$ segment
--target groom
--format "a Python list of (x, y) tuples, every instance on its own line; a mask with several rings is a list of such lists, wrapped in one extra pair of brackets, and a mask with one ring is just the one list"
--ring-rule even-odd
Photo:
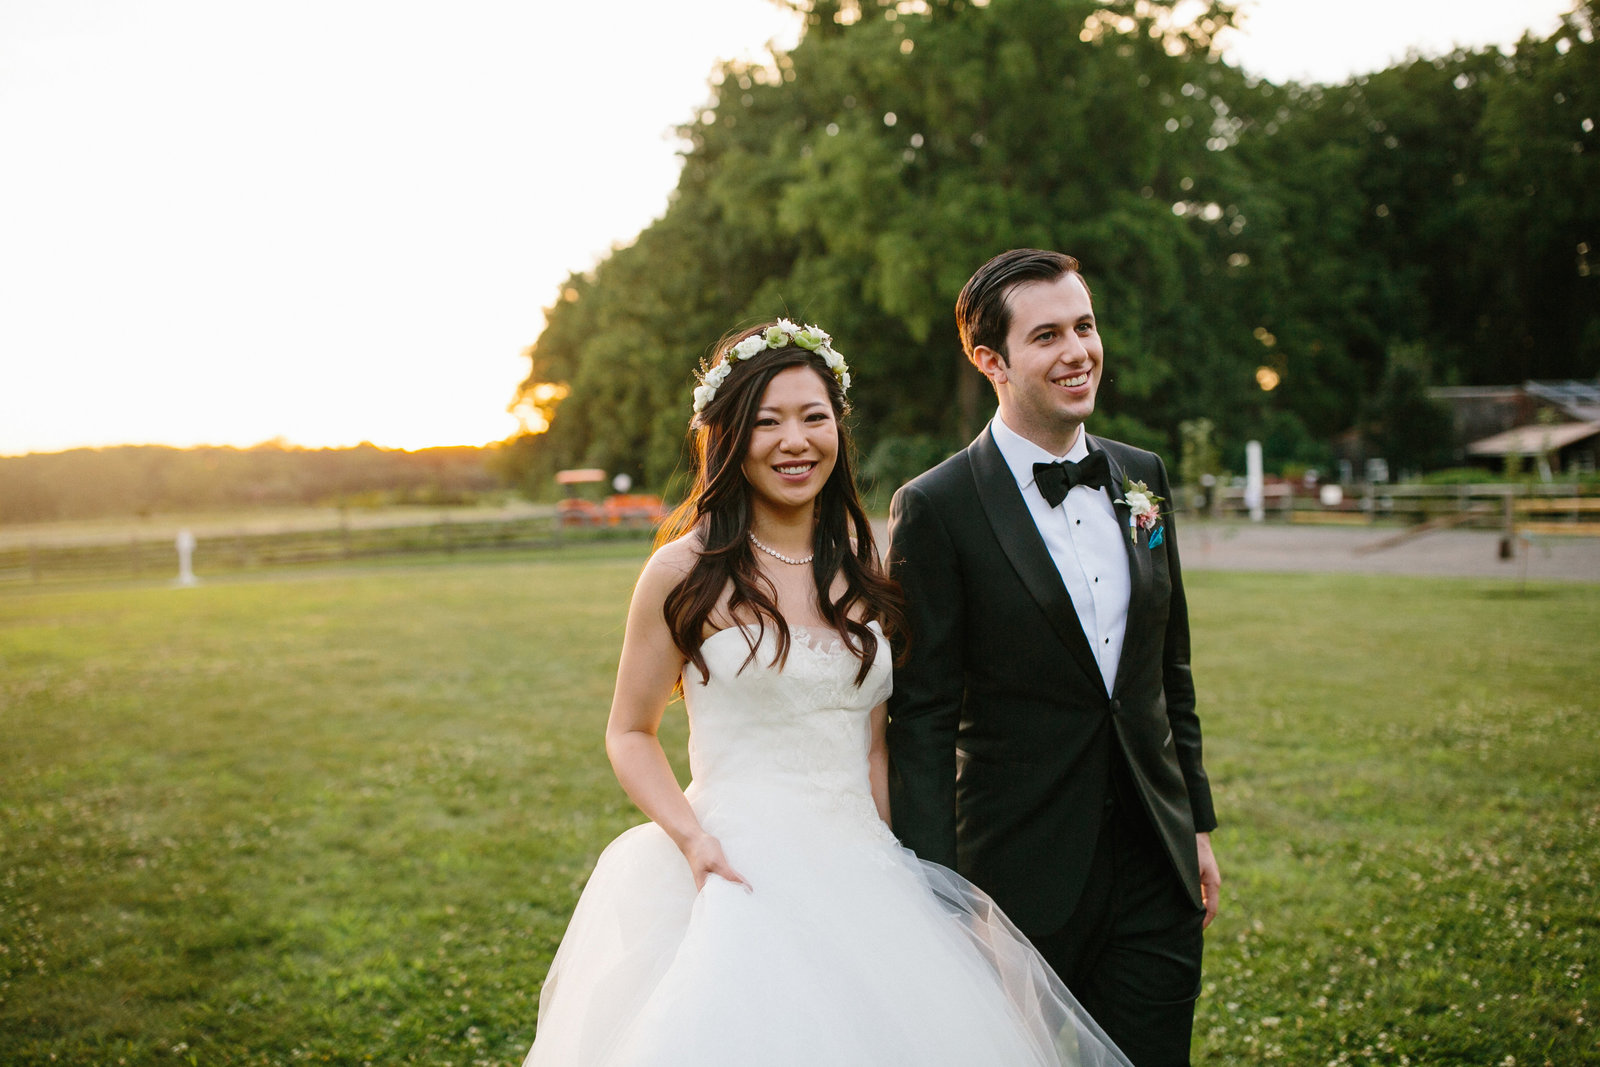
[(889, 561), (909, 600), (910, 658), (896, 674), (888, 732), (893, 828), (904, 844), (926, 859), (956, 868), (995, 899), (1137, 1067), (1187, 1064), (1205, 928), (1216, 913), (1220, 876), (1208, 839), (1214, 819), (1190, 672), (1188, 623), (1165, 467), (1155, 454), (1086, 434), (1105, 358), (1088, 288), (1070, 255), (1023, 248), (991, 259), (966, 283), (955, 309), (965, 353), (997, 391), (999, 413), (968, 448), (899, 489), (891, 508)]

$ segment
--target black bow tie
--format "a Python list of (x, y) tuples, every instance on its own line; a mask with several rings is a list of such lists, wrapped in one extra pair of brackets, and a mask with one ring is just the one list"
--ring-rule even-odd
[(1073, 487), (1084, 486), (1093, 489), (1108, 489), (1110, 484), (1110, 473), (1107, 455), (1103, 450), (1092, 451), (1082, 462), (1062, 461), (1047, 463), (1036, 463), (1033, 468), (1036, 483), (1042, 496), (1052, 508), (1059, 506)]

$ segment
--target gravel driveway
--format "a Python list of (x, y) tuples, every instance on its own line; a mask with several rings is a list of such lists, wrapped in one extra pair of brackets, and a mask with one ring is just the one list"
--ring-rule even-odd
[[(1475, 530), (1441, 530), (1401, 540), (1402, 527), (1299, 526), (1286, 524), (1190, 521), (1179, 527), (1183, 566), (1189, 570), (1215, 570), (1395, 574), (1566, 581), (1600, 583), (1600, 536), (1538, 536), (1518, 543), (1515, 559), (1499, 559), (1499, 532)], [(873, 521), (881, 551), (887, 543), (887, 520)]]

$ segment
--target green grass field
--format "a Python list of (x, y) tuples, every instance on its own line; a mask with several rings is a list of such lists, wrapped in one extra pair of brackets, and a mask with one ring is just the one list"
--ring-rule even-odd
[[(518, 1064), (533, 1034), (539, 984), (592, 862), (610, 837), (640, 819), (612, 780), (600, 743), (625, 606), (644, 549), (624, 543), (531, 558), (262, 574), (181, 591), (157, 585), (7, 591), (0, 608), (0, 1064)], [(1207, 976), (1197, 1026), (1198, 1063), (1563, 1065), (1600, 1062), (1593, 1014), (1600, 1009), (1600, 736), (1594, 667), (1600, 588), (1459, 581), (1192, 574), (1196, 668), (1223, 831), (1224, 913), (1208, 936)], [(679, 708), (664, 739), (678, 753), (686, 737)]]

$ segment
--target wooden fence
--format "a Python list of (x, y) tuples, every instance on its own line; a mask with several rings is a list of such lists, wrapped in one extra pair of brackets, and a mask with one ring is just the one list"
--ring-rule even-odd
[[(593, 516), (563, 513), (455, 519), (443, 512), (435, 522), (380, 526), (340, 524), (312, 529), (202, 534), (197, 540), (192, 563), (197, 575), (280, 566), (414, 554), (448, 554), (500, 549), (545, 549), (612, 538), (646, 539), (654, 529), (654, 514), (597, 521)], [(1573, 485), (1378, 486), (1350, 492), (1338, 507), (1322, 507), (1315, 493), (1283, 484), (1268, 484), (1264, 494), (1265, 519), (1271, 522), (1420, 525), (1435, 527), (1494, 529), (1511, 536), (1600, 535), (1600, 493)], [(134, 536), (122, 541), (66, 544), (39, 543), (0, 549), (0, 584), (78, 578), (175, 577), (179, 568), (173, 539)], [(1227, 487), (1211, 505), (1178, 488), (1173, 506), (1189, 514), (1236, 520), (1248, 514), (1242, 487)]]
[[(210, 574), (258, 568), (414, 554), (451, 554), (497, 549), (546, 549), (610, 539), (647, 539), (655, 525), (647, 516), (604, 525), (555, 514), (479, 519), (452, 519), (444, 512), (436, 522), (367, 527), (344, 524), (311, 529), (204, 534), (196, 538), (192, 569), (201, 579)], [(0, 583), (45, 581), (59, 579), (177, 576), (178, 554), (172, 538), (131, 537), (125, 541), (65, 544), (39, 543), (0, 549)]]
[[(1348, 493), (1337, 507), (1322, 506), (1316, 491), (1280, 483), (1264, 486), (1263, 512), (1266, 520), (1311, 523), (1367, 524), (1389, 522), (1543, 535), (1600, 535), (1600, 493), (1576, 483), (1519, 485), (1494, 484), (1361, 486)], [(1240, 518), (1249, 514), (1242, 487), (1223, 488), (1210, 514), (1219, 518)]]

